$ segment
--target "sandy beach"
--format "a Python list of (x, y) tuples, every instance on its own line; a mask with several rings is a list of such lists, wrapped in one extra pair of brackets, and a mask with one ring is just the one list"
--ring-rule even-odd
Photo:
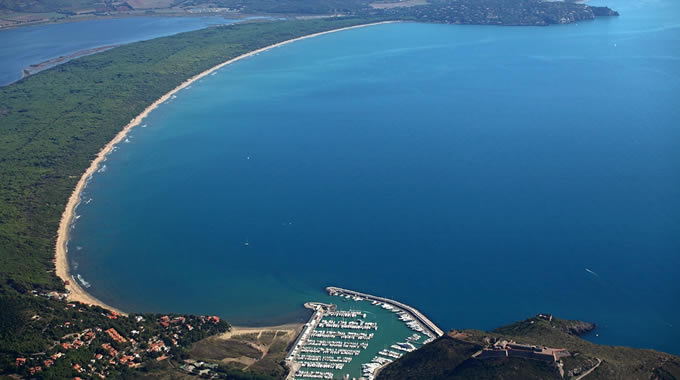
[(75, 211), (81, 199), (81, 194), (89, 179), (96, 171), (107, 156), (117, 144), (124, 140), (131, 129), (140, 124), (145, 117), (174, 94), (213, 72), (233, 63), (265, 51), (301, 40), (315, 37), (326, 34), (353, 29), (382, 24), (390, 23), (394, 21), (385, 21), (376, 23), (357, 25), (312, 34), (284, 41), (261, 48), (226, 61), (190, 78), (157, 100), (149, 106), (140, 114), (133, 119), (105, 146), (100, 151), (79, 180), (72, 194), (69, 199), (59, 225), (55, 254), (56, 273), (62, 280), (67, 281), (66, 289), (70, 291), (69, 300), (91, 305), (97, 305), (124, 314), (125, 313), (99, 300), (88, 293), (71, 277), (67, 256), (67, 246), (69, 238), (69, 230), (75, 215)]

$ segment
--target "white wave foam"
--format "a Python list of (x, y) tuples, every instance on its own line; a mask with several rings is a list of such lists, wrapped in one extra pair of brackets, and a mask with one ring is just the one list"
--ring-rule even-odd
[(83, 287), (88, 288), (92, 285), (84, 279), (80, 274), (77, 274), (77, 278), (83, 286)]

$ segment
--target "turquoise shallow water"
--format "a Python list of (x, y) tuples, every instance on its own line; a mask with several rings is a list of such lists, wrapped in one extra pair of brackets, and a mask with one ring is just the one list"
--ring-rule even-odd
[[(373, 339), (360, 341), (356, 340), (349, 340), (353, 343), (368, 343), (368, 347), (360, 350), (360, 354), (353, 356), (351, 362), (345, 364), (342, 370), (330, 370), (339, 380), (346, 374), (358, 379), (362, 374), (362, 364), (369, 363), (383, 350), (387, 350), (403, 354), (400, 350), (390, 347), (396, 343), (411, 342), (416, 347), (420, 347), (428, 338), (425, 334), (419, 333), (406, 326), (405, 322), (401, 321), (396, 313), (386, 310), (379, 306), (374, 305), (369, 301), (360, 301), (348, 300), (337, 297), (328, 297), (330, 301), (338, 306), (338, 310), (347, 311), (362, 311), (367, 317), (358, 317), (366, 322), (375, 322), (378, 326), (378, 330), (354, 330), (331, 328), (327, 327), (317, 328), (318, 330), (374, 333)], [(333, 317), (327, 317), (323, 319), (338, 321), (351, 321), (351, 318)], [(408, 339), (414, 334), (421, 335), (418, 339), (412, 341)], [(320, 338), (312, 338), (316, 340), (335, 340)], [(387, 355), (381, 356), (390, 359)]]
[(111, 156), (86, 188), (69, 249), (72, 269), (90, 282), (92, 294), (124, 310), (216, 313), (238, 324), (274, 323), (303, 318), (302, 302), (327, 299), (323, 288), (333, 285), (397, 299), (420, 309), (443, 328), (492, 328), (542, 312), (595, 322), (601, 327), (589, 339), (601, 343), (649, 347), (679, 353), (676, 342), (680, 337), (680, 149), (680, 106), (680, 5), (672, 1), (631, 2), (623, 0), (607, 3), (622, 13), (622, 17), (548, 28), (394, 24), (354, 30), (301, 41), (231, 65), (185, 90), (151, 114)]
[(22, 70), (30, 65), (76, 52), (102, 46), (127, 43), (199, 29), (213, 25), (233, 23), (235, 21), (218, 17), (135, 17), (133, 18), (106, 19), (57, 24), (32, 26), (0, 31), (0, 85), (5, 85), (20, 79), (22, 75)]

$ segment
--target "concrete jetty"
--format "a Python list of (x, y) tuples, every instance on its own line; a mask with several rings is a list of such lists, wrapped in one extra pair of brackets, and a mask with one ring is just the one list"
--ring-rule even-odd
[(444, 332), (423, 314), (416, 309), (400, 302), (386, 298), (341, 288), (337, 287), (327, 287), (326, 290), (330, 295), (348, 295), (354, 297), (360, 297), (368, 300), (381, 302), (403, 310), (410, 314), (427, 329), (436, 337), (444, 336)]
[(293, 345), (285, 360), (290, 369), (289, 375), (286, 378), (287, 380), (294, 379), (294, 376), (301, 367), (300, 363), (296, 362), (296, 358), (301, 354), (301, 349), (309, 338), (317, 326), (323, 318), (324, 314), (327, 312), (336, 310), (336, 306), (331, 304), (327, 304), (316, 302), (306, 302), (303, 307), (313, 310), (314, 312), (298, 336)]

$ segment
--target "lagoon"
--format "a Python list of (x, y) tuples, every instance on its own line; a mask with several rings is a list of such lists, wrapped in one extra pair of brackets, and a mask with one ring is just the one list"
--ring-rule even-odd
[(303, 319), (305, 301), (327, 301), (325, 286), (337, 286), (396, 299), (420, 309), (441, 327), (490, 329), (542, 312), (595, 322), (600, 328), (587, 338), (598, 343), (654, 348), (677, 354), (680, 322), (680, 149), (680, 109), (680, 30), (678, 5), (669, 0), (644, 3), (621, 0), (607, 3), (623, 16), (564, 26), (512, 28), (401, 23), (352, 30), (300, 41), (230, 65), (184, 90), (153, 112), (111, 155), (86, 188), (68, 248), (72, 273), (80, 274), (92, 285), (87, 291), (122, 310), (218, 314), (237, 324), (267, 324)]
[(18, 80), (22, 77), (22, 70), (30, 65), (39, 63), (55, 58), (98, 47), (129, 43), (203, 28), (215, 25), (229, 24), (237, 21), (218, 17), (132, 17), (124, 18), (105, 19), (23, 27), (0, 31), (0, 85), (5, 85)]

